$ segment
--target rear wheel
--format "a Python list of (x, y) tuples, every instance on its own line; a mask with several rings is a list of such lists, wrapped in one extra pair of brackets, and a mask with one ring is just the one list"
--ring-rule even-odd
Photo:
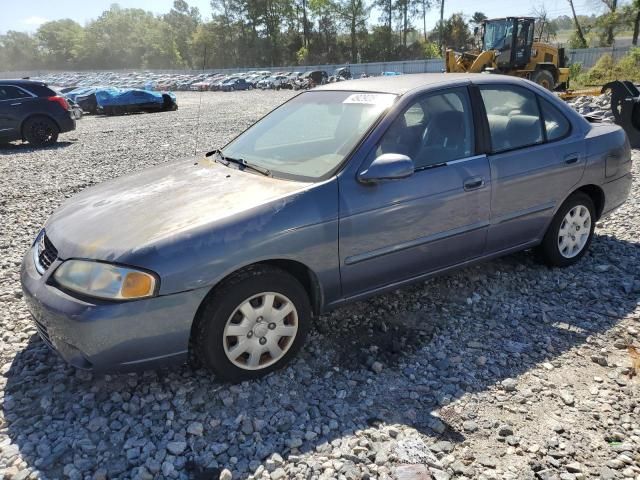
[(23, 136), (29, 143), (35, 146), (45, 146), (53, 144), (57, 141), (59, 133), (59, 129), (56, 123), (48, 117), (40, 116), (35, 116), (26, 120), (23, 127)]
[(550, 91), (554, 90), (555, 82), (554, 78), (551, 72), (547, 70), (537, 70), (532, 74), (531, 79), (534, 83), (536, 83), (541, 86)]
[(310, 324), (311, 312), (309, 299), (305, 290), (295, 278), (283, 270), (271, 267), (263, 266), (248, 269), (235, 275), (223, 284), (205, 301), (194, 328), (192, 341), (197, 356), (202, 363), (219, 377), (229, 381), (236, 382), (260, 377), (285, 365), (297, 352), (303, 344)]
[(595, 207), (591, 198), (583, 192), (576, 192), (569, 197), (557, 212), (552, 221), (538, 250), (543, 261), (548, 265), (553, 266), (564, 267), (572, 265), (579, 261), (586, 252), (592, 240), (596, 219)]

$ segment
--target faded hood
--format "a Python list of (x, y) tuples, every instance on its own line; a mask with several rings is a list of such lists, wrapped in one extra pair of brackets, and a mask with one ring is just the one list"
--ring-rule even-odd
[(308, 184), (276, 179), (227, 167), (208, 159), (193, 160), (159, 166), (90, 187), (67, 201), (50, 217), (45, 226), (47, 234), (57, 249), (61, 258), (87, 258), (116, 261), (166, 240), (188, 235), (199, 228), (221, 222), (236, 214), (268, 203), (305, 188)]

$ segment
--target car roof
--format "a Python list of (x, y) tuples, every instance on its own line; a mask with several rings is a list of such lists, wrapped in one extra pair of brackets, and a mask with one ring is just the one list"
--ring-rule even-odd
[(536, 20), (536, 17), (526, 16), (509, 16), (507, 17), (501, 17), (488, 19), (483, 21), (483, 23), (492, 22), (492, 21), (511, 20), (515, 19), (520, 20)]
[(317, 87), (316, 90), (331, 90), (364, 92), (387, 93), (401, 95), (417, 89), (426, 89), (430, 86), (440, 86), (448, 84), (483, 83), (506, 83), (521, 84), (525, 81), (516, 77), (484, 73), (425, 73), (423, 74), (412, 74), (393, 76), (383, 76), (363, 78), (332, 83)]
[(32, 80), (22, 79), (0, 79), (0, 84), (14, 85), (19, 86), (27, 87), (36, 85), (41, 86), (47, 86), (46, 82)]

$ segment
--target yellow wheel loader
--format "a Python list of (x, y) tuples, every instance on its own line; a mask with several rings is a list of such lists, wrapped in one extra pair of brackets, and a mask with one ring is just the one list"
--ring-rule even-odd
[[(529, 17), (508, 17), (497, 19), (486, 20), (475, 33), (479, 39), (480, 49), (466, 52), (456, 52), (450, 48), (446, 50), (445, 59), (446, 71), (454, 73), (473, 73), (488, 72), (516, 76), (528, 79), (550, 90), (557, 91), (560, 98), (567, 100), (580, 96), (594, 96), (611, 91), (611, 109), (616, 123), (626, 130), (632, 148), (640, 148), (640, 90), (630, 81), (613, 81), (601, 87), (575, 91), (569, 90), (569, 68), (565, 67), (565, 50), (534, 39), (535, 18)], [(589, 121), (596, 122), (601, 120), (589, 115), (584, 115)]]
[(467, 52), (457, 52), (447, 48), (445, 57), (446, 71), (453, 73), (471, 73), (490, 72), (516, 76), (529, 79), (550, 90), (563, 90), (568, 88), (569, 76), (569, 68), (566, 68), (564, 49), (555, 47), (546, 43), (534, 40), (535, 17), (509, 17), (484, 21), (476, 33), (481, 39), (481, 49)]

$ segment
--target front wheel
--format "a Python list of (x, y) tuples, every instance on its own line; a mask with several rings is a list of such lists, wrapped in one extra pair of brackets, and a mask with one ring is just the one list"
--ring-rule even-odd
[(586, 252), (592, 240), (596, 219), (595, 207), (592, 200), (586, 193), (576, 192), (567, 199), (557, 212), (550, 225), (538, 250), (542, 260), (549, 266), (565, 267), (572, 265), (579, 261)]
[(554, 91), (555, 82), (553, 74), (547, 70), (537, 70), (532, 74), (531, 79), (533, 82), (541, 86), (550, 91)]
[(303, 344), (310, 324), (311, 310), (308, 295), (299, 281), (285, 271), (272, 267), (262, 266), (248, 269), (235, 275), (214, 291), (205, 301), (194, 328), (192, 341), (197, 356), (203, 364), (218, 376), (228, 381), (237, 382), (257, 378), (282, 367), (296, 354)]

